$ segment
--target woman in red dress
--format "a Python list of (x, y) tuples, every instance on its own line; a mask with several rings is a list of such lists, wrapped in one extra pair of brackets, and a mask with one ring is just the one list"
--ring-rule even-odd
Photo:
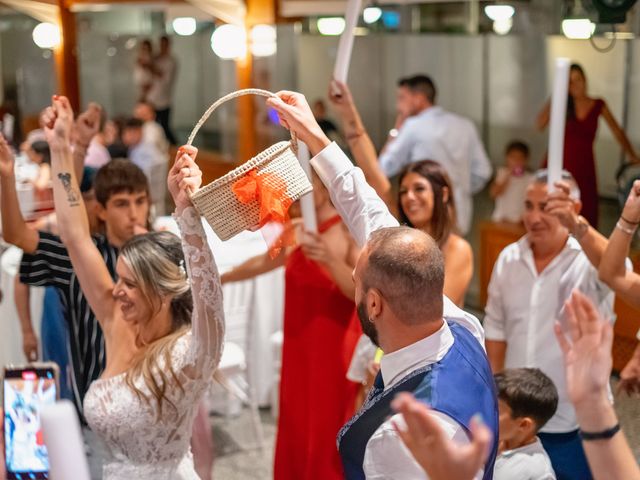
[(303, 232), (301, 245), (272, 259), (266, 254), (248, 261), (222, 276), (222, 283), (246, 279), (281, 266), (285, 266), (285, 296), (284, 335), (280, 389), (280, 408), (275, 457), (274, 480), (340, 480), (344, 476), (336, 445), (337, 432), (352, 415), (359, 385), (346, 379), (346, 375), (355, 346), (361, 334), (361, 328), (355, 312), (352, 272), (359, 252), (356, 245), (329, 199), (328, 193), (318, 178), (314, 176), (314, 197), (319, 225), (317, 234)]
[[(597, 180), (593, 145), (595, 138), (600, 114), (605, 119), (615, 138), (627, 155), (631, 163), (638, 163), (640, 160), (625, 133), (616, 121), (604, 100), (588, 96), (586, 76), (581, 66), (577, 64), (572, 64), (570, 70), (569, 96), (568, 100), (564, 147), (564, 168), (570, 172), (576, 180), (581, 191), (582, 214), (595, 229), (598, 225), (598, 197)], [(538, 127), (541, 131), (548, 125), (550, 114), (550, 102), (547, 102), (538, 117)]]

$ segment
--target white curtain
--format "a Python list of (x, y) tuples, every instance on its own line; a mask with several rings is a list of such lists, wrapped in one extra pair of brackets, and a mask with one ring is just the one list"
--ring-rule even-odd
[(59, 13), (58, 6), (46, 2), (42, 2), (34, 0), (0, 0), (0, 3), (4, 4), (20, 12), (32, 17), (42, 22), (46, 22), (58, 24), (59, 20)]

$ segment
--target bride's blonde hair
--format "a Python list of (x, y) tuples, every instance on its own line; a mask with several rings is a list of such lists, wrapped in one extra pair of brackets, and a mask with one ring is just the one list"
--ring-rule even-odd
[[(157, 402), (159, 419), (165, 400), (177, 411), (177, 407), (166, 397), (167, 389), (175, 385), (184, 392), (183, 385), (172, 367), (171, 356), (174, 345), (179, 338), (186, 333), (191, 322), (193, 304), (180, 240), (170, 232), (153, 232), (132, 237), (122, 248), (121, 256), (131, 271), (135, 281), (145, 300), (152, 310), (152, 317), (161, 310), (163, 298), (171, 297), (171, 332), (147, 345), (142, 338), (142, 332), (146, 325), (141, 325), (136, 336), (136, 344), (143, 347), (134, 358), (132, 367), (128, 370), (125, 379), (127, 386), (142, 400), (149, 404), (153, 398)], [(147, 395), (134, 384), (138, 378), (142, 378), (153, 396)], [(162, 368), (159, 363), (160, 357), (164, 360)]]

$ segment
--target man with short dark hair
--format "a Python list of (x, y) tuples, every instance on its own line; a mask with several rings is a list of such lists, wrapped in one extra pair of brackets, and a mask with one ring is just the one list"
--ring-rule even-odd
[(438, 318), (443, 307), (443, 298), (439, 290), (443, 289), (444, 275), (444, 268), (442, 252), (431, 237), (420, 234), (418, 230), (407, 227), (398, 227), (378, 230), (372, 233), (368, 240), (368, 263), (363, 275), (363, 287), (366, 291), (373, 286), (378, 286), (391, 305), (395, 313), (406, 322), (412, 323), (414, 319), (421, 320), (425, 318)]
[[(362, 171), (354, 166), (335, 143), (331, 143), (315, 121), (303, 95), (292, 92), (280, 92), (277, 98), (268, 99), (268, 104), (276, 109), (282, 121), (306, 143), (314, 157), (310, 162), (329, 191), (333, 202), (357, 243), (363, 247), (353, 273), (357, 311), (364, 331), (385, 352), (372, 390), (360, 411), (344, 426), (337, 438), (346, 478), (350, 480), (400, 478), (404, 480), (425, 480), (427, 476), (404, 445), (395, 428), (404, 428), (403, 416), (393, 412), (390, 403), (398, 392), (409, 391), (422, 401), (430, 404), (434, 417), (450, 437), (461, 443), (469, 443), (470, 418), (479, 411), (497, 439), (498, 416), (494, 382), (482, 344), (484, 336), (478, 320), (456, 307), (443, 293), (444, 269), (442, 253), (430, 235), (416, 229), (400, 227), (383, 202), (366, 182)], [(478, 472), (475, 478), (492, 479), (498, 440), (494, 440), (483, 472)]]
[(437, 90), (431, 78), (425, 75), (417, 75), (401, 79), (398, 83), (396, 102), (398, 114), (395, 128), (391, 130), (389, 141), (379, 157), (380, 165), (387, 176), (397, 175), (407, 164), (428, 159), (440, 163), (447, 171), (454, 185), (454, 196), (457, 209), (458, 227), (462, 234), (466, 234), (470, 229), (472, 218), (472, 195), (480, 191), (491, 177), (492, 168), (475, 126), (469, 119), (445, 110), (436, 104)]
[[(401, 78), (398, 82), (398, 87), (405, 87), (409, 92), (416, 93), (421, 93), (428, 100), (430, 104), (434, 105), (436, 100), (436, 87), (432, 80), (429, 76), (419, 74), (409, 77)], [(405, 111), (404, 113), (410, 113)]]

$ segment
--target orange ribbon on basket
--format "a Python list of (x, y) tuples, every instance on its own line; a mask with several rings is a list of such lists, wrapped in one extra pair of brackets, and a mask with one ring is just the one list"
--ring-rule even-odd
[[(289, 221), (289, 209), (293, 202), (286, 192), (287, 190), (286, 182), (275, 174), (267, 172), (258, 174), (255, 168), (238, 180), (231, 187), (237, 199), (243, 204), (247, 204), (257, 200), (260, 207), (258, 228), (262, 227), (268, 223), (275, 222), (284, 225)], [(272, 240), (265, 238), (269, 247), (269, 253), (272, 259), (278, 256), (282, 248), (294, 244), (294, 236), (291, 229), (285, 228), (283, 234)]]

